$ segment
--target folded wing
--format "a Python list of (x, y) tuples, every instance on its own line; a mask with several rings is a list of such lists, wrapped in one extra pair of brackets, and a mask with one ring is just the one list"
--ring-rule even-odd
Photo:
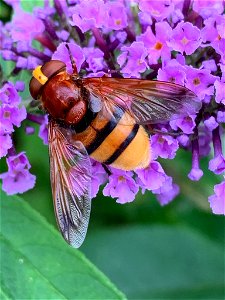
[(66, 130), (58, 125), (53, 121), (49, 121), (49, 143), (50, 165), (50, 172), (55, 214), (59, 228), (65, 240), (74, 247), (77, 248), (82, 244), (86, 235), (90, 215), (91, 205), (91, 164), (87, 153), (82, 143), (78, 141), (72, 141), (70, 131)]

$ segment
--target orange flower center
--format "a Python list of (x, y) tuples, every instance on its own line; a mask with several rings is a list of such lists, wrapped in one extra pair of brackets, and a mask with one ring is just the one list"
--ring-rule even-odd
[(163, 137), (159, 137), (158, 140), (159, 143), (162, 144), (164, 143), (164, 138)]
[(185, 45), (190, 41), (185, 37), (183, 37), (183, 39), (181, 41), (183, 45)]
[(158, 10), (152, 9), (151, 12), (152, 15), (156, 15), (156, 16), (160, 15), (160, 12)]
[(3, 117), (4, 115), (5, 120), (6, 119), (10, 117), (10, 111), (5, 111)]
[(163, 44), (161, 42), (157, 42), (154, 47), (156, 50), (161, 50), (163, 46)]
[(122, 182), (126, 181), (126, 178), (125, 180), (124, 175), (123, 177), (122, 175), (118, 177), (118, 181)]
[(193, 84), (197, 86), (198, 85), (200, 84), (200, 79), (198, 78), (194, 78), (193, 80)]

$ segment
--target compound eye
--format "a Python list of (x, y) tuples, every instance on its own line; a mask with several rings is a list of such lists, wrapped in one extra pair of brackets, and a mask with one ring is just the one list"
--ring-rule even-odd
[(45, 85), (49, 78), (55, 75), (65, 69), (66, 65), (62, 61), (56, 60), (52, 60), (42, 65), (44, 66), (37, 66), (33, 72), (33, 76), (31, 79), (29, 86), (31, 96), (36, 100), (41, 93), (41, 88)]

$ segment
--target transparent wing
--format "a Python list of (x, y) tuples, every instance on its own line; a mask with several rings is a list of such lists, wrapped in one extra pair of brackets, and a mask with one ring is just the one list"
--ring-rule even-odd
[(145, 125), (163, 122), (185, 115), (195, 114), (200, 109), (201, 105), (197, 100), (197, 96), (190, 90), (182, 86), (175, 84), (166, 82), (145, 80), (102, 77), (103, 78), (89, 78), (83, 79), (84, 86), (89, 90), (92, 99), (99, 99), (102, 103), (102, 114), (106, 117), (114, 117), (115, 108), (119, 108), (123, 112), (128, 112), (131, 118), (127, 117), (128, 118), (124, 121), (128, 123), (132, 122), (132, 117), (136, 123)]
[(91, 198), (90, 194), (91, 184), (91, 164), (87, 153), (82, 143), (78, 141), (71, 141), (71, 132), (60, 127), (51, 120), (49, 123), (49, 144), (50, 166), (50, 173), (54, 206), (58, 226), (65, 240), (74, 247), (77, 248), (82, 244), (86, 235), (90, 215), (91, 205)]

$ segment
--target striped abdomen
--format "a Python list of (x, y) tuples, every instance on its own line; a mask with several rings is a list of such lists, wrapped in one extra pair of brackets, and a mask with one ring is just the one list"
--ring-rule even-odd
[[(150, 161), (150, 148), (149, 139), (144, 127), (137, 124), (132, 120), (131, 116), (121, 110), (117, 109), (111, 119), (104, 118), (98, 113), (88, 127), (83, 131), (75, 135), (73, 139), (80, 140), (84, 145), (89, 155), (94, 159), (102, 163), (110, 165), (113, 167), (125, 170), (132, 170), (138, 168), (143, 168), (147, 167)], [(131, 125), (126, 125), (128, 120)]]

